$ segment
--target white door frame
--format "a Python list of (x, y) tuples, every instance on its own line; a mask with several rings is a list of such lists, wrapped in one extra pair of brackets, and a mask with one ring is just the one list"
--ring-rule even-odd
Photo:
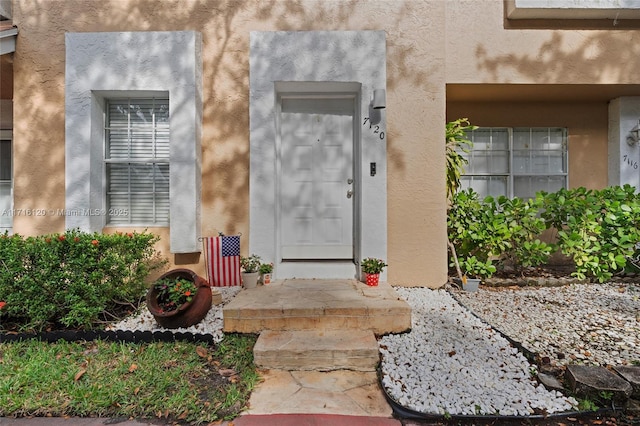
[[(276, 198), (275, 209), (275, 237), (274, 241), (275, 265), (278, 279), (295, 277), (300, 278), (357, 278), (357, 267), (354, 260), (360, 258), (360, 250), (359, 241), (360, 229), (361, 183), (358, 178), (361, 174), (360, 168), (361, 144), (360, 118), (361, 114), (361, 87), (360, 83), (314, 82), (276, 82), (276, 104), (275, 123), (276, 129), (275, 152), (275, 194)], [(352, 117), (353, 169), (353, 211), (352, 216), (353, 224), (352, 239), (353, 243), (354, 259), (345, 260), (293, 261), (283, 261), (281, 251), (280, 212), (281, 180), (281, 154), (282, 144), (280, 131), (281, 127), (282, 99), (289, 98), (322, 99), (352, 99), (354, 108)]]
[[(10, 191), (9, 210), (13, 210), (14, 204), (14, 186), (13, 153), (14, 149), (13, 140), (12, 130), (0, 130), (0, 139), (4, 141), (9, 141), (10, 151), (10, 157), (9, 161), (10, 171), (9, 169), (10, 175), (9, 183), (10, 185)], [(7, 230), (9, 234), (13, 234), (13, 214), (8, 214), (4, 216), (9, 218), (6, 221), (11, 223), (8, 227), (0, 226), (0, 233), (4, 233)]]

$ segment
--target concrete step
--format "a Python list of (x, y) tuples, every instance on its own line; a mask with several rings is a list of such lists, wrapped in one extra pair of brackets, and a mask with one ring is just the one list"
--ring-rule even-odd
[(241, 291), (232, 301), (223, 308), (224, 332), (259, 333), (264, 330), (369, 330), (378, 335), (407, 331), (411, 326), (411, 307), (401, 299), (389, 284), (382, 282), (376, 287), (370, 287), (354, 280), (305, 280), (291, 279), (272, 283), (267, 285)]
[[(390, 418), (393, 412), (381, 390), (376, 372), (366, 372), (343, 370), (325, 372), (311, 371), (290, 371), (270, 369), (259, 371), (263, 380), (252, 391), (246, 414), (250, 415), (299, 414), (338, 414), (352, 416), (365, 416), (370, 419), (369, 423), (359, 423), (355, 418), (350, 422), (345, 422), (344, 425), (380, 425), (372, 418)], [(297, 423), (272, 423), (280, 425), (288, 424), (301, 426), (321, 425), (326, 426), (344, 423), (334, 423), (326, 419), (302, 419), (295, 416)], [(235, 420), (241, 420), (244, 415)], [(316, 420), (307, 422), (303, 420)]]
[(259, 368), (286, 370), (327, 371), (340, 370), (375, 371), (379, 360), (378, 343), (372, 331), (337, 331), (333, 330), (325, 331), (308, 330), (300, 331), (276, 331), (264, 330), (260, 335), (254, 347), (254, 362)]

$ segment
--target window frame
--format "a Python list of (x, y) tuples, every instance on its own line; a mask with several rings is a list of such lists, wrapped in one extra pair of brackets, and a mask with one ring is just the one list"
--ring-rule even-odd
[[(521, 126), (507, 127), (505, 126), (488, 126), (484, 127), (479, 127), (466, 136), (474, 144), (468, 153), (460, 152), (463, 157), (469, 161), (461, 178), (461, 189), (472, 188), (473, 177), (502, 178), (506, 179), (506, 194), (498, 194), (492, 193), (488, 190), (486, 194), (479, 194), (482, 196), (490, 195), (496, 197), (502, 195), (512, 198), (516, 197), (525, 198), (521, 196), (515, 195), (517, 177), (532, 178), (545, 176), (550, 177), (559, 177), (563, 179), (562, 187), (569, 188), (569, 158), (568, 139), (569, 133), (567, 127), (551, 126), (525, 127)], [(544, 130), (548, 133), (555, 131), (560, 131), (562, 138), (560, 150), (552, 150), (533, 147), (528, 149), (529, 153), (536, 152), (542, 152), (546, 151), (559, 153), (562, 161), (561, 166), (563, 172), (535, 172), (531, 170), (523, 173), (515, 171), (516, 151), (515, 134), (519, 132), (528, 131), (530, 136), (532, 132)], [(507, 146), (506, 150), (507, 172), (482, 172), (474, 171), (470, 173), (469, 170), (472, 169), (473, 153), (480, 151), (475, 148), (474, 133), (479, 131), (506, 131), (507, 137)], [(534, 193), (544, 190), (542, 187), (534, 191)], [(490, 152), (495, 152), (492, 146)], [(537, 158), (530, 155), (530, 159)], [(531, 135), (528, 139), (531, 141)], [(546, 163), (548, 168), (549, 162)], [(546, 158), (550, 158), (548, 154)]]
[[(152, 203), (152, 215), (156, 220), (151, 222), (137, 221), (113, 221), (112, 218), (131, 217), (131, 199), (133, 194), (130, 189), (132, 181), (129, 177), (129, 186), (127, 208), (112, 208), (109, 195), (110, 179), (109, 166), (115, 164), (124, 165), (139, 164), (143, 165), (150, 163), (154, 165), (165, 164), (169, 166), (166, 172), (167, 179), (169, 179), (171, 171), (171, 157), (169, 153), (171, 137), (170, 114), (170, 100), (168, 94), (159, 94), (137, 93), (133, 91), (124, 96), (110, 96), (104, 98), (104, 110), (103, 129), (104, 133), (103, 154), (103, 169), (104, 173), (103, 186), (103, 191), (105, 211), (105, 227), (120, 227), (125, 226), (138, 227), (142, 226), (149, 227), (166, 227), (170, 225), (170, 210), (171, 198), (170, 185), (167, 183), (166, 202), (168, 208), (166, 220), (157, 220), (156, 213), (157, 203), (154, 199)], [(129, 157), (123, 158), (111, 158), (109, 154), (109, 134), (112, 129), (110, 118), (110, 105), (117, 103), (126, 104), (131, 108), (131, 103), (137, 101), (149, 101), (154, 104), (156, 100), (167, 106), (167, 122), (168, 132), (166, 144), (167, 152), (166, 157), (155, 157), (153, 153), (150, 157), (136, 158)], [(154, 124), (152, 128), (154, 144), (152, 149), (156, 151), (157, 145), (155, 144), (157, 127), (154, 114)], [(135, 128), (129, 119), (127, 126), (128, 144), (131, 142), (131, 130)], [(156, 184), (152, 179), (154, 190), (150, 193), (155, 200), (155, 190)]]
[[(13, 150), (13, 139), (12, 130), (0, 130), (0, 141), (8, 141), (9, 145), (9, 179), (0, 179), (0, 183), (9, 183), (10, 193), (10, 201), (9, 210), (13, 210), (14, 206), (14, 173)], [(13, 233), (13, 216), (12, 213), (9, 217), (10, 226), (0, 226), (0, 233), (7, 231), (11, 234)]]
[(66, 214), (64, 219), (65, 229), (78, 229), (89, 232), (105, 232), (103, 151), (104, 147), (104, 98), (116, 95), (131, 96), (130, 93), (169, 93), (171, 116), (170, 156), (171, 160), (170, 183), (170, 217), (180, 219), (171, 221), (170, 226), (158, 228), (157, 232), (168, 233), (169, 251), (173, 254), (199, 253), (202, 249), (201, 237), (202, 153), (203, 99), (203, 66), (202, 35), (196, 31), (123, 31), (119, 32), (65, 32), (65, 103), (64, 107), (65, 137), (65, 209), (76, 214)]

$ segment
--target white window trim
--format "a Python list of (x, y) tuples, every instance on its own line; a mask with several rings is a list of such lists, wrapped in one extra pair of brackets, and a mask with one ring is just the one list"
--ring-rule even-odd
[[(13, 139), (12, 130), (0, 130), (0, 140), (6, 140), (10, 141), (11, 147), (11, 152), (13, 157)], [(11, 172), (11, 177), (9, 181), (11, 185), (10, 190), (10, 194), (11, 200), (9, 208), (13, 210), (14, 204), (13, 190), (14, 184), (14, 173), (13, 166), (14, 168), (13, 159), (12, 157), (11, 166), (10, 174)], [(0, 226), (0, 234), (4, 234), (7, 230), (9, 234), (13, 234), (13, 217), (11, 217), (11, 226), (8, 227)]]
[(66, 210), (82, 213), (65, 217), (65, 227), (101, 232), (105, 225), (105, 215), (92, 213), (104, 211), (103, 147), (104, 97), (110, 97), (112, 93), (134, 92), (143, 97), (145, 92), (168, 92), (170, 101), (170, 195), (170, 218), (180, 218), (170, 223), (170, 252), (175, 253), (192, 253), (201, 251), (200, 233), (201, 225), (201, 152), (202, 117), (202, 42), (200, 33), (191, 31), (161, 32), (66, 33), (65, 90), (65, 162)]

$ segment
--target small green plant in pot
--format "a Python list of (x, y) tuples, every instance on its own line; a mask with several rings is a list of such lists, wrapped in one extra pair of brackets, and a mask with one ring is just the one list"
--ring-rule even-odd
[(244, 288), (256, 288), (260, 275), (259, 274), (259, 270), (261, 263), (261, 259), (259, 255), (252, 254), (247, 257), (241, 256), (240, 260), (240, 264), (242, 269), (242, 280)]
[(263, 285), (266, 285), (271, 283), (273, 268), (273, 263), (262, 263), (259, 268), (260, 278)]
[[(467, 118), (462, 118), (446, 123), (445, 130), (446, 175), (446, 190), (447, 194), (448, 208), (452, 207), (455, 194), (459, 189), (461, 177), (464, 173), (464, 167), (469, 163), (464, 154), (468, 154), (473, 147), (473, 143), (468, 137), (468, 133), (478, 128), (478, 127), (471, 124)], [(447, 243), (452, 255), (453, 260), (463, 289), (467, 284), (468, 279), (467, 274), (463, 274), (458, 259), (455, 246), (449, 238)], [(472, 283), (477, 286), (476, 282)]]
[(185, 269), (175, 269), (165, 273), (152, 285), (147, 294), (146, 300), (148, 309), (160, 326), (172, 329), (191, 326), (198, 323), (204, 319), (212, 305), (212, 294), (208, 282), (191, 270)]
[(387, 265), (384, 260), (376, 258), (369, 257), (362, 260), (361, 263), (361, 269), (365, 276), (365, 282), (370, 286), (377, 286), (379, 282), (379, 275)]

